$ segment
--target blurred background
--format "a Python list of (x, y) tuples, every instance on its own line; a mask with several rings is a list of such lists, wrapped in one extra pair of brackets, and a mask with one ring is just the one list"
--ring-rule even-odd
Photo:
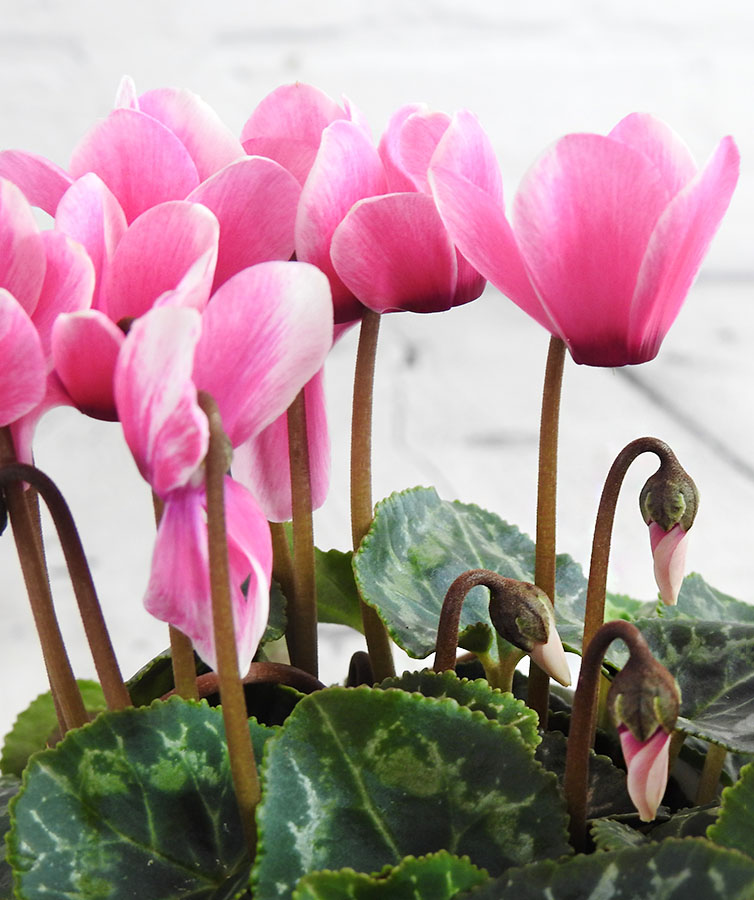
[[(121, 75), (131, 74), (139, 91), (170, 84), (198, 92), (237, 133), (261, 98), (283, 82), (308, 81), (337, 98), (344, 93), (368, 116), (377, 139), (393, 110), (420, 100), (447, 113), (466, 106), (477, 114), (497, 148), (508, 198), (529, 165), (548, 144), (567, 131), (606, 131), (631, 111), (648, 111), (665, 120), (685, 139), (701, 165), (724, 134), (734, 134), (742, 154), (742, 174), (732, 205), (690, 296), (656, 361), (639, 367), (614, 370), (584, 369), (567, 360), (562, 404), (558, 547), (587, 566), (601, 483), (618, 450), (635, 437), (650, 433), (669, 442), (699, 487), (703, 501), (689, 544), (688, 566), (720, 590), (751, 602), (754, 454), (752, 417), (754, 378), (754, 260), (752, 253), (754, 199), (753, 8), (734, 0), (686, 0), (682, 7), (667, 0), (539, 0), (535, 3), (481, 0), (280, 0), (276, 4), (235, 0), (130, 0), (126, 5), (87, 0), (0, 0), (0, 147), (30, 150), (66, 166), (76, 142), (110, 108)], [(481, 504), (533, 535), (540, 391), (549, 336), (492, 288), (480, 300), (451, 312), (435, 316), (391, 315), (384, 321), (376, 370), (374, 499), (414, 485), (435, 484), (442, 497)], [(118, 425), (95, 422), (71, 410), (55, 410), (42, 420), (35, 445), (38, 465), (60, 484), (78, 523), (125, 676), (167, 645), (166, 627), (149, 618), (141, 606), (153, 541), (151, 499), (120, 436)], [(9, 531), (0, 540), (1, 735), (47, 683)], [(349, 407), (356, 334), (350, 333), (335, 347), (327, 371), (333, 450), (332, 494), (315, 520), (318, 546), (347, 549), (350, 537), (347, 490)], [(646, 600), (656, 596), (646, 529), (637, 510), (638, 491), (656, 465), (649, 457), (634, 464), (625, 483), (616, 523), (608, 587)], [(56, 540), (47, 536), (54, 594), (77, 676), (93, 674)], [(348, 654), (362, 645), (359, 637), (329, 626), (323, 633), (322, 676), (327, 682), (344, 678)]]

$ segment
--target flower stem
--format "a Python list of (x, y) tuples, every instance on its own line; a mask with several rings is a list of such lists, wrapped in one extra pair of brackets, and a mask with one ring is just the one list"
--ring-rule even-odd
[[(3, 494), (12, 526), (14, 537), (33, 616), (37, 630), (62, 735), (70, 729), (85, 724), (88, 718), (81, 695), (72, 670), (53, 605), (49, 581), (40, 539), (37, 535), (22, 484), (13, 478), (3, 487)], [(15, 451), (9, 427), (0, 428), (0, 463), (5, 464), (15, 462)]]
[[(199, 700), (196, 683), (196, 667), (193, 646), (190, 638), (173, 625), (169, 625), (169, 635), (171, 654), (171, 661), (175, 691), (182, 699), (193, 700)], [(156, 527), (159, 527), (164, 508), (164, 502), (153, 492), (152, 496)]]
[(570, 820), (571, 843), (577, 852), (583, 852), (586, 845), (587, 794), (589, 770), (589, 754), (592, 744), (594, 729), (595, 711), (601, 671), (601, 664), (608, 647), (613, 640), (620, 638), (628, 645), (631, 655), (651, 656), (648, 645), (636, 626), (623, 620), (605, 623), (596, 633), (583, 655), (579, 678), (573, 701), (567, 748), (564, 789)]
[(6, 485), (14, 481), (20, 484), (25, 482), (33, 486), (45, 502), (55, 525), (64, 555), (89, 645), (108, 708), (114, 711), (133, 705), (124, 683), (93, 582), (88, 564), (72, 515), (62, 495), (50, 478), (33, 466), (17, 463), (4, 466), (0, 470), (0, 484)]
[(720, 778), (727, 754), (726, 748), (717, 744), (710, 744), (706, 756), (705, 761), (697, 791), (695, 803), (698, 806), (710, 803), (715, 799)]
[(302, 389), (289, 408), (287, 416), (292, 499), (293, 551), (293, 592), (289, 601), (291, 612), (288, 623), (288, 644), (291, 663), (316, 677), (318, 672), (317, 643), (317, 608), (310, 466), (306, 414), (305, 393)]
[[(249, 671), (242, 680), (242, 685), (259, 684), (276, 684), (289, 686), (303, 693), (312, 693), (317, 690), (324, 689), (325, 685), (309, 673), (289, 665), (271, 662), (253, 662), (250, 666)], [(198, 676), (195, 680), (198, 696), (204, 698), (217, 694), (219, 687), (219, 679), (217, 673), (211, 672)], [(177, 692), (172, 690), (161, 698), (165, 700)]]
[(607, 573), (613, 525), (618, 496), (626, 473), (631, 463), (642, 453), (651, 452), (656, 454), (660, 460), (660, 468), (678, 465), (677, 459), (668, 445), (658, 439), (651, 437), (642, 437), (631, 442), (618, 454), (607, 476), (599, 504), (593, 540), (588, 583), (583, 641), (583, 649), (587, 648), (594, 635), (603, 622), (607, 579)]
[(217, 671), (231, 771), (247, 847), (253, 861), (256, 853), (256, 834), (255, 811), (260, 799), (260, 788), (248, 722), (244, 691), (239, 673), (230, 590), (230, 579), (224, 501), (224, 483), (227, 467), (226, 443), (219, 411), (213, 399), (203, 391), (198, 393), (199, 404), (207, 416), (210, 428), (209, 448), (206, 460), (206, 484), (210, 578)]
[[(371, 450), (373, 393), (376, 352), (380, 323), (380, 315), (367, 309), (362, 319), (355, 371), (353, 401), (351, 443), (351, 521), (353, 546), (356, 551), (370, 527), (373, 517), (371, 474)], [(376, 611), (360, 600), (361, 615), (370, 658), (375, 679), (380, 681), (395, 674), (390, 641), (386, 628)]]
[[(566, 346), (562, 339), (552, 336), (550, 340), (546, 365), (542, 401), (540, 429), (536, 537), (535, 574), (534, 581), (555, 604), (556, 559), (556, 519), (557, 465), (560, 401)], [(536, 711), (542, 728), (547, 728), (549, 693), (549, 675), (532, 661), (529, 671), (527, 704)]]
[[(273, 577), (280, 585), (284, 595), (289, 604), (293, 603), (294, 586), (293, 573), (293, 562), (287, 533), (283, 523), (269, 521), (273, 550), (273, 568), (272, 573)], [(290, 640), (289, 634), (285, 637)]]

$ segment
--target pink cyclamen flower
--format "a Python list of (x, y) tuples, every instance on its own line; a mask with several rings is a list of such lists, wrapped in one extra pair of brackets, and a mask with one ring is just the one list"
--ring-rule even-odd
[[(207, 422), (197, 403), (197, 389), (209, 391), (217, 403), (230, 444), (235, 448), (259, 433), (284, 411), (301, 388), (320, 367), (332, 343), (332, 307), (326, 278), (313, 267), (297, 263), (269, 262), (241, 271), (220, 288), (203, 314), (194, 309), (166, 305), (148, 312), (134, 322), (119, 354), (115, 372), (115, 398), (125, 437), (141, 473), (164, 503), (144, 606), (156, 617), (169, 622), (188, 635), (203, 659), (215, 667), (215, 655), (211, 616), (203, 462), (208, 442)], [(232, 597), (240, 670), (247, 670), (263, 633), (267, 617), (272, 556), (268, 523), (252, 494), (229, 476), (226, 480), (226, 513)], [(248, 581), (246, 595), (241, 587)]]
[(649, 525), (650, 542), (654, 561), (654, 574), (662, 602), (666, 605), (671, 606), (676, 604), (685, 573), (685, 566), (688, 536), (688, 532), (684, 530), (680, 524), (675, 524), (669, 531), (665, 531), (658, 523), (652, 521)]
[(629, 795), (637, 810), (642, 821), (653, 821), (666, 789), (668, 777), (670, 733), (666, 732), (660, 725), (646, 741), (638, 740), (624, 724), (617, 728), (627, 769), (627, 788)]
[[(570, 134), (557, 141), (528, 172), (516, 193), (511, 221), (504, 213), (501, 190), (492, 190), (470, 170), (458, 170), (458, 146), (441, 144), (431, 161), (429, 179), (444, 222), (461, 253), (491, 282), (554, 335), (563, 339), (576, 362), (601, 367), (643, 363), (655, 357), (665, 336), (676, 317), (730, 201), (738, 177), (739, 154), (731, 137), (723, 138), (705, 168), (698, 169), (684, 143), (667, 125), (649, 115), (633, 114), (622, 120), (608, 135)], [(495, 158), (489, 140), (467, 113), (458, 113), (458, 121), (465, 121), (466, 153), (474, 152), (488, 161)]]

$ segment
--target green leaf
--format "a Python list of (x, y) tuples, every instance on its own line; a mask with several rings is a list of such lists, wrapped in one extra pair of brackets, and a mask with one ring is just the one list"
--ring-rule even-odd
[(284, 636), (287, 624), (286, 607), (286, 599), (279, 584), (274, 580), (271, 585), (270, 594), (270, 610), (267, 625), (263, 636), (261, 642), (263, 644), (275, 641), (280, 639)]
[[(12, 774), (20, 777), (31, 755), (45, 748), (49, 740), (56, 742), (60, 739), (58, 722), (51, 693), (48, 692), (37, 697), (17, 718), (11, 731), (6, 735), (0, 759), (0, 771), (4, 774)], [(79, 680), (78, 683), (86, 710), (92, 717), (107, 707), (100, 685), (93, 681)]]
[(363, 626), (358, 592), (356, 586), (352, 565), (353, 551), (344, 552), (334, 549), (325, 552), (315, 547), (315, 571), (318, 617), (319, 621), (327, 623), (343, 624), (363, 633)]
[(445, 849), (457, 855), (468, 855), (472, 863), (497, 875), (507, 866), (570, 852), (565, 833), (566, 815), (555, 777), (540, 767), (514, 725), (503, 726), (448, 699), (434, 699), (400, 691), (362, 687), (325, 689), (302, 699), (266, 752), (263, 773), (265, 792), (257, 814), (260, 841), (253, 879), (255, 894), (266, 899), (289, 898), (300, 877), (313, 871), (346, 867), (368, 874), (399, 862), (407, 855), (419, 856)]
[(337, 872), (318, 872), (303, 877), (292, 894), (295, 900), (451, 900), (462, 892), (488, 881), (487, 873), (471, 864), (469, 860), (442, 851), (422, 858), (406, 857), (397, 867), (388, 867), (382, 872), (371, 876), (358, 873), (351, 869), (343, 869)]
[(632, 847), (640, 846), (647, 843), (647, 838), (639, 831), (623, 823), (607, 818), (603, 818), (593, 821), (590, 830), (591, 836), (598, 850), (607, 851), (614, 851)]
[(716, 821), (719, 813), (719, 807), (716, 803), (703, 806), (684, 809), (674, 814), (666, 821), (656, 825), (648, 831), (648, 837), (654, 841), (660, 841), (672, 837), (680, 838), (687, 837), (704, 837), (709, 826)]
[[(205, 705), (174, 698), (164, 703), (157, 701), (150, 707), (104, 713), (88, 726), (71, 731), (56, 749), (37, 754), (26, 769), (22, 790), (12, 804), (12, 828), (9, 838), (9, 858), (16, 874), (18, 895), (26, 900), (70, 900), (73, 896), (93, 900), (118, 900), (140, 896), (165, 900), (189, 895), (196, 900), (226, 900), (245, 889), (250, 866), (230, 775), (222, 713)], [(274, 730), (251, 724), (256, 756)]]
[(12, 870), (6, 859), (6, 851), (5, 836), (10, 828), (9, 802), (18, 793), (21, 783), (19, 779), (12, 775), (0, 776), (0, 900), (9, 900), (12, 896)]
[[(434, 651), (439, 617), (446, 591), (456, 576), (471, 568), (487, 568), (505, 576), (527, 581), (533, 581), (535, 547), (530, 538), (495, 515), (476, 506), (441, 500), (433, 488), (416, 488), (392, 495), (377, 505), (374, 522), (354, 558), (356, 580), (364, 600), (378, 611), (394, 640), (413, 658), (424, 658)], [(559, 630), (570, 623), (569, 642), (579, 649), (586, 593), (586, 582), (580, 568), (569, 556), (559, 556), (557, 562), (556, 615)], [(460, 640), (468, 629), (480, 622), (492, 627), (488, 612), (488, 590), (479, 586), (468, 593), (461, 615)]]
[(740, 780), (734, 785), (723, 790), (720, 813), (717, 822), (709, 827), (707, 833), (710, 839), (719, 845), (740, 851), (754, 858), (754, 762), (742, 768)]
[(694, 838), (673, 839), (618, 851), (597, 853), (589, 856), (580, 855), (559, 865), (551, 862), (540, 863), (511, 871), (468, 894), (468, 900), (572, 900), (750, 900), (754, 893), (754, 861), (740, 854), (719, 848), (705, 840)]
[(485, 679), (471, 680), (459, 677), (453, 672), (436, 673), (426, 669), (419, 672), (406, 672), (401, 676), (386, 679), (376, 687), (380, 689), (395, 688), (433, 698), (449, 698), (474, 711), (481, 711), (487, 718), (504, 725), (514, 725), (519, 731), (524, 742), (534, 749), (540, 742), (541, 738), (537, 730), (538, 718), (536, 713), (511, 694), (491, 687)]

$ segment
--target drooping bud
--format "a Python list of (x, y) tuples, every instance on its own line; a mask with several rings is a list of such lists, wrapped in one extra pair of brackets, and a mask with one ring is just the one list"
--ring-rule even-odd
[(663, 603), (675, 606), (685, 571), (686, 533), (692, 525), (698, 509), (699, 495), (694, 482), (673, 456), (662, 462), (659, 470), (649, 478), (641, 491), (639, 501), (643, 519), (650, 527), (650, 540), (653, 554), (655, 577)]
[(627, 663), (613, 681), (607, 699), (609, 712), (618, 731), (628, 772), (627, 784), (628, 792), (643, 821), (652, 821), (665, 790), (668, 774), (669, 738), (676, 724), (680, 705), (680, 690), (672, 675), (648, 651), (644, 653), (633, 652)]
[(504, 591), (491, 590), (489, 611), (491, 620), (497, 632), (506, 640), (529, 654), (536, 664), (562, 685), (567, 686), (571, 683), (570, 672), (563, 647), (556, 628), (552, 605), (546, 593), (532, 583), (503, 579), (506, 583)]

